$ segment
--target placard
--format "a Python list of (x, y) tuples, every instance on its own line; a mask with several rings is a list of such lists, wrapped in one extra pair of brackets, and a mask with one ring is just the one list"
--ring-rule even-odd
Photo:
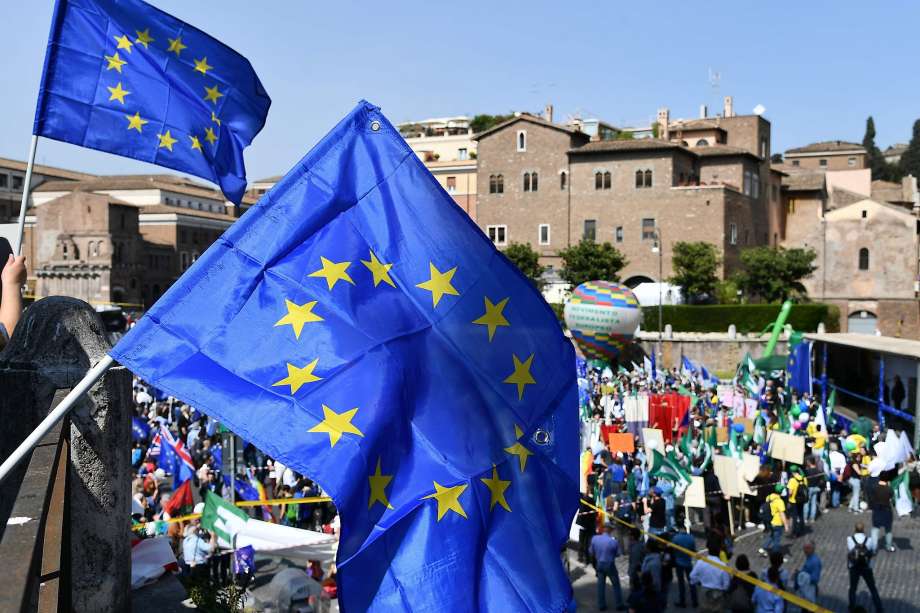
[(635, 450), (635, 444), (634, 435), (630, 433), (610, 433), (608, 436), (609, 446), (611, 453), (615, 454), (619, 452), (628, 453), (633, 453)]
[(805, 448), (805, 437), (793, 435), (776, 431), (770, 431), (770, 436), (768, 449), (769, 455), (773, 458), (800, 465), (803, 464)]
[(757, 493), (749, 486), (749, 482), (756, 478), (760, 468), (760, 460), (759, 456), (745, 453), (738, 467), (739, 487), (742, 494), (748, 496), (753, 496)]
[(733, 423), (739, 423), (743, 424), (745, 429), (743, 434), (753, 435), (754, 431), (754, 423), (752, 419), (744, 417), (737, 417), (733, 419)]
[(741, 463), (733, 457), (717, 455), (712, 458), (713, 462), (713, 470), (719, 481), (722, 494), (738, 498), (741, 494), (739, 483), (738, 465)]
[(729, 439), (729, 433), (727, 427), (718, 426), (716, 431), (717, 437), (717, 444), (724, 444), (728, 443)]
[(691, 481), (684, 493), (684, 505), (693, 508), (706, 508), (705, 497), (705, 492), (703, 478), (700, 476), (692, 476)]
[(656, 440), (658, 444), (656, 449), (661, 453), (664, 453), (665, 447), (663, 434), (661, 429), (655, 428), (642, 428), (643, 444), (648, 451), (650, 440)]

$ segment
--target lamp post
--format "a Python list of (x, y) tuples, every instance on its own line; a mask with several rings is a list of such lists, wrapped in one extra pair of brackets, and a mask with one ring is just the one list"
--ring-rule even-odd
[(663, 299), (662, 281), (663, 273), (663, 244), (661, 238), (661, 231), (659, 227), (656, 227), (653, 234), (654, 241), (652, 252), (658, 254), (658, 291), (659, 295), (658, 312), (658, 345), (657, 349), (658, 357), (658, 364), (662, 364), (663, 316), (663, 307), (662, 303)]

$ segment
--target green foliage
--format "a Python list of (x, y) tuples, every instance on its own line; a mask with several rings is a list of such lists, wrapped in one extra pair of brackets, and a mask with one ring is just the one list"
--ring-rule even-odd
[(514, 117), (513, 113), (502, 115), (478, 114), (470, 121), (470, 126), (474, 133), (479, 133), (508, 120)]
[(549, 305), (552, 309), (560, 323), (564, 330), (566, 327), (564, 319), (564, 304), (558, 303), (549, 303)]
[(545, 268), (539, 264), (539, 255), (529, 244), (512, 242), (502, 252), (538, 290), (542, 290), (544, 283), (541, 276)]
[(587, 281), (600, 280), (615, 282), (619, 281), (618, 273), (628, 263), (624, 255), (608, 242), (600, 244), (588, 239), (582, 239), (577, 245), (573, 245), (558, 252), (563, 261), (563, 267), (559, 275), (574, 288)]
[(781, 153), (775, 153), (771, 155), (771, 163), (776, 164), (782, 164), (784, 160), (783, 161), (783, 157)]
[[(755, 333), (763, 331), (768, 325), (774, 322), (781, 309), (781, 304), (740, 304), (736, 305), (666, 305), (662, 306), (663, 326), (669, 324), (675, 332), (726, 332), (730, 324), (734, 324), (739, 333)], [(787, 322), (797, 331), (812, 332), (816, 331), (819, 323), (824, 323), (828, 332), (839, 331), (839, 310), (836, 306), (816, 303), (793, 305)], [(643, 307), (643, 330), (658, 330), (658, 306)]]
[(758, 299), (763, 302), (781, 302), (789, 298), (807, 299), (807, 292), (801, 281), (817, 269), (814, 263), (816, 256), (815, 250), (798, 248), (787, 249), (762, 246), (743, 250), (740, 257), (742, 269), (736, 276), (735, 281), (748, 299)]
[(245, 590), (233, 584), (222, 587), (213, 583), (208, 578), (197, 581), (187, 581), (185, 586), (188, 590), (189, 596), (197, 610), (206, 613), (242, 613), (245, 594)]
[(672, 265), (675, 274), (670, 278), (670, 282), (681, 287), (686, 302), (694, 304), (714, 297), (718, 280), (717, 273), (719, 262), (718, 252), (713, 244), (701, 241), (697, 242), (688, 242), (680, 241), (673, 244)]
[(634, 140), (634, 133), (627, 131), (620, 131), (616, 133), (615, 140)]
[(900, 169), (903, 175), (911, 174), (915, 177), (920, 177), (920, 120), (916, 120), (913, 126), (912, 136), (907, 149), (903, 153), (900, 160)]
[(866, 129), (862, 144), (867, 153), (868, 166), (871, 170), (871, 176), (872, 180), (880, 180), (893, 181), (897, 182), (901, 180), (903, 165), (899, 167), (886, 162), (882, 153), (876, 145), (875, 140), (876, 133), (873, 116), (868, 116), (866, 123)]
[(660, 125), (657, 122), (657, 121), (651, 124), (652, 137), (657, 139), (659, 136)]
[(738, 294), (738, 286), (734, 279), (727, 279), (718, 282), (716, 288), (716, 293), (715, 295), (717, 303), (722, 305), (737, 304), (740, 302)]

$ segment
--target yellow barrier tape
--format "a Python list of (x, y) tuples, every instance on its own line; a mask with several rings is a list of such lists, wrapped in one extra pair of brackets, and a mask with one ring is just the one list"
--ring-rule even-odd
[[(239, 501), (234, 504), (238, 507), (248, 507), (270, 505), (268, 506), (287, 504), (291, 505), (296, 504), (328, 502), (333, 500), (329, 497), (308, 497), (306, 498), (295, 498), (247, 501)], [(173, 518), (166, 520), (156, 520), (149, 522), (136, 524), (131, 529), (135, 531), (140, 531), (144, 530), (151, 524), (169, 524), (189, 521), (200, 518), (202, 514), (190, 514), (184, 516)]]
[(741, 573), (730, 567), (710, 559), (702, 554), (684, 548), (656, 535), (645, 531), (635, 525), (614, 516), (610, 516), (605, 510), (583, 500), (582, 504), (596, 511), (604, 516), (628, 527), (638, 529), (639, 532), (687, 555), (694, 559), (701, 560), (731, 575), (779, 596), (785, 600), (803, 609), (817, 613), (831, 613), (829, 610), (789, 592), (780, 589), (768, 583), (752, 577), (746, 573)]

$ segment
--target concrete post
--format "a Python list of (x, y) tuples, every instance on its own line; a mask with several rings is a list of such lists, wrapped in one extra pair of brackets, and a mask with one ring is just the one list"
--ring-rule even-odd
[[(130, 610), (130, 521), (131, 474), (129, 441), (131, 436), (131, 374), (117, 365), (107, 372), (70, 414), (70, 463), (68, 479), (69, 543), (66, 566), (70, 581), (69, 609), (78, 612), (110, 612)], [(9, 452), (48, 411), (55, 390), (74, 386), (92, 365), (104, 356), (110, 347), (101, 320), (87, 303), (71, 298), (53, 297), (38, 301), (28, 309), (5, 350), (0, 356), (0, 385), (5, 391), (0, 406), (0, 423), (11, 424), (21, 419), (27, 427), (18, 428), (14, 435), (0, 440), (0, 451)], [(25, 404), (13, 405), (6, 397)]]

